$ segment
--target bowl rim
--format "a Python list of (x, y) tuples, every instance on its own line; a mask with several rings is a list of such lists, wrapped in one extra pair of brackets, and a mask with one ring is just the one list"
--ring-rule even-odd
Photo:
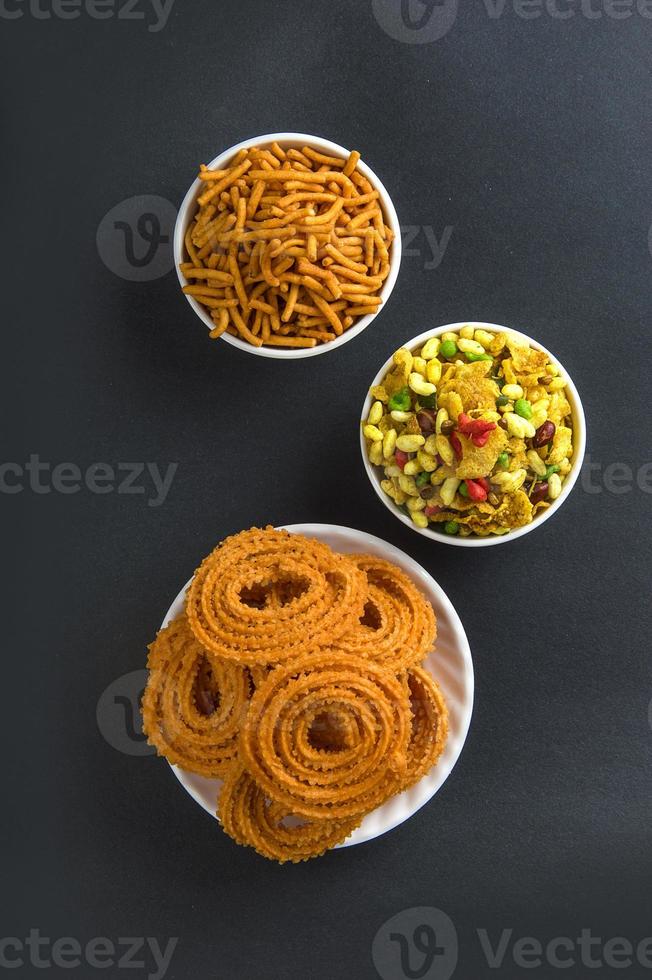
[[(402, 248), (399, 219), (391, 197), (384, 184), (377, 175), (361, 158), (356, 167), (372, 184), (379, 193), (381, 204), (389, 225), (395, 233), (390, 249), (390, 271), (378, 294), (384, 299), (377, 312), (362, 317), (339, 337), (332, 341), (309, 348), (290, 349), (263, 347), (257, 348), (241, 339), (226, 333), (219, 338), (246, 353), (275, 359), (294, 360), (317, 356), (337, 349), (356, 337), (383, 311), (396, 283), (401, 263)], [(256, 145), (265, 146), (277, 141), (282, 146), (300, 144), (341, 156), (348, 156), (350, 151), (341, 145), (322, 137), (304, 133), (278, 132), (248, 138), (221, 152), (207, 165), (209, 169), (218, 169), (240, 150)], [(196, 177), (185, 195), (179, 208), (173, 234), (173, 250), (175, 269), (179, 283), (183, 287), (186, 283), (179, 266), (184, 259), (185, 235), (191, 211), (202, 184)], [(214, 323), (195, 299), (187, 294), (182, 294), (200, 319), (209, 330), (214, 329)]]
[(527, 342), (531, 346), (545, 353), (559, 368), (567, 382), (567, 393), (574, 425), (574, 450), (570, 470), (564, 481), (560, 495), (545, 512), (530, 523), (505, 534), (485, 538), (475, 537), (464, 538), (425, 528), (419, 528), (405, 515), (396, 506), (380, 487), (381, 479), (368, 459), (365, 439), (362, 430), (362, 423), (367, 418), (372, 403), (371, 388), (379, 384), (392, 364), (393, 354), (387, 359), (370, 384), (362, 409), (359, 437), (361, 454), (367, 475), (377, 496), (392, 514), (406, 526), (423, 536), (438, 542), (458, 547), (489, 547), (515, 540), (540, 526), (557, 512), (572, 490), (580, 474), (586, 447), (586, 418), (579, 393), (571, 377), (557, 357), (540, 342), (517, 329), (483, 321), (466, 320), (429, 329), (399, 345), (412, 351), (428, 339), (449, 332), (458, 332), (464, 326), (495, 332), (503, 332)]

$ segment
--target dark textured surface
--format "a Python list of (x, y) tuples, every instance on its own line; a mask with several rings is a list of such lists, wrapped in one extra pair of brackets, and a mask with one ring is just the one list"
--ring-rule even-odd
[[(486, 928), (495, 947), (504, 928), (545, 943), (556, 937), (625, 937), (633, 944), (652, 933), (650, 914), (650, 495), (634, 479), (651, 455), (647, 371), (651, 350), (650, 20), (635, 11), (628, 19), (586, 17), (522, 19), (510, 4), (493, 19), (482, 2), (462, 5), (452, 30), (431, 44), (403, 43), (383, 32), (368, 1), (177, 0), (167, 25), (157, 33), (138, 21), (3, 19), (4, 130), (3, 461), (23, 463), (32, 452), (48, 463), (178, 462), (178, 470), (163, 506), (148, 507), (146, 494), (2, 493), (3, 549), (8, 559), (4, 698), (5, 766), (2, 934), (24, 939), (32, 928), (49, 937), (180, 937), (168, 978), (373, 979), (372, 939), (386, 919), (412, 906), (435, 906), (452, 917), (461, 943), (456, 979), (615, 975), (607, 964), (562, 970), (549, 963), (526, 970), (507, 953), (501, 969), (490, 969), (476, 931)], [(163, 761), (123, 755), (105, 742), (96, 725), (96, 702), (110, 681), (138, 668), (166, 608), (201, 556), (226, 534), (255, 523), (336, 522), (373, 532), (406, 550), (435, 575), (461, 613), (474, 653), (478, 697), (471, 732), (459, 766), (433, 802), (385, 838), (299, 867), (277, 867), (232, 844), (178, 786)], [(94, 240), (102, 217), (116, 204), (138, 194), (159, 194), (177, 205), (201, 162), (246, 136), (284, 129), (317, 133), (359, 150), (391, 192), (402, 224), (453, 234), (437, 269), (421, 229), (384, 314), (359, 338), (333, 354), (294, 363), (267, 361), (210, 341), (180, 294), (174, 275), (138, 284), (115, 275), (100, 261)], [(510, 544), (474, 553), (427, 542), (391, 518), (368, 486), (359, 458), (356, 422), (367, 384), (395, 346), (428, 327), (467, 317), (518, 326), (554, 351), (573, 376), (586, 406), (592, 471), (546, 527)], [(438, 963), (422, 973), (423, 955), (413, 950), (413, 977), (447, 978)], [(635, 475), (613, 486), (604, 470), (615, 462)], [(130, 976), (84, 966), (49, 974)], [(45, 975), (26, 957), (18, 976)], [(649, 976), (641, 961), (617, 975)], [(397, 965), (388, 980), (409, 975)]]

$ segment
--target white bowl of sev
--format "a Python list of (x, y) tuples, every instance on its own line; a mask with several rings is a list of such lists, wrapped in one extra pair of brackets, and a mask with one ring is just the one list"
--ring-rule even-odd
[[(355, 168), (376, 190), (384, 224), (391, 230), (394, 236), (388, 249), (389, 271), (376, 295), (381, 301), (374, 311), (353, 318), (354, 322), (339, 335), (323, 342), (312, 337), (306, 337), (302, 346), (288, 346), (296, 338), (277, 335), (259, 345), (260, 337), (256, 337), (256, 344), (246, 337), (246, 332), (235, 336), (231, 331), (235, 329), (232, 319), (227, 330), (221, 333), (220, 339), (248, 353), (271, 358), (294, 359), (316, 356), (340, 347), (360, 334), (382, 310), (390, 295), (397, 279), (401, 257), (401, 242), (398, 218), (389, 194), (379, 178), (360, 158), (355, 164)], [(316, 153), (346, 161), (350, 158), (350, 151), (331, 141), (315, 136), (299, 133), (276, 133), (249, 138), (227, 149), (203, 168), (207, 171), (220, 171), (228, 167), (240, 151), (255, 148), (268, 151), (274, 144), (283, 150), (309, 148)], [(199, 197), (206, 192), (208, 182), (198, 178), (193, 182), (180, 207), (174, 231), (174, 255), (178, 278), (182, 287), (197, 287), (199, 281), (192, 273), (188, 279), (181, 267), (189, 268), (191, 262), (186, 237), (197, 213)], [(216, 334), (216, 322), (211, 316), (208, 308), (200, 303), (194, 295), (185, 293), (190, 306), (212, 334)]]

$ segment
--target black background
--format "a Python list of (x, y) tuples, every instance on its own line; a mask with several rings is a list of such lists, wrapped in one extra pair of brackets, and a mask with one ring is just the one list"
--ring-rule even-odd
[[(641, 16), (524, 20), (509, 6), (492, 20), (479, 0), (462, 4), (453, 28), (433, 44), (401, 43), (383, 32), (368, 1), (177, 0), (166, 28), (155, 34), (139, 21), (1, 19), (5, 149), (0, 160), (3, 194), (3, 460), (23, 464), (31, 452), (50, 463), (179, 462), (165, 505), (148, 508), (145, 495), (2, 494), (6, 582), (4, 720), (3, 935), (94, 936), (179, 936), (169, 978), (375, 978), (371, 941), (386, 918), (413, 906), (437, 906), (453, 918), (462, 947), (456, 978), (570, 975), (568, 970), (488, 968), (475, 933), (478, 928), (547, 940), (589, 928), (601, 938), (650, 936), (650, 837), (649, 496), (632, 482), (617, 494), (605, 486), (604, 469), (618, 461), (637, 471), (650, 457), (650, 154), (652, 21)], [(204, 554), (223, 536), (255, 523), (333, 522), (370, 531), (401, 547), (433, 573), (459, 610), (470, 640), (476, 669), (476, 706), (470, 735), (457, 769), (431, 803), (388, 836), (301, 866), (275, 866), (232, 844), (179, 787), (163, 761), (122, 755), (105, 742), (96, 724), (96, 703), (109, 682), (144, 665), (145, 650), (172, 598)], [(293, 364), (253, 357), (211, 340), (182, 297), (174, 274), (140, 285), (114, 275), (101, 261), (94, 243), (99, 222), (114, 205), (137, 194), (158, 194), (178, 205), (200, 163), (247, 136), (285, 130), (319, 134), (360, 151), (391, 192), (402, 224), (454, 230), (440, 267), (428, 270), (429, 251), (421, 232), (384, 312), (364, 334), (340, 350)], [(476, 318), (521, 328), (551, 349), (574, 377), (587, 412), (589, 459), (598, 466), (547, 524), (517, 541), (475, 552), (431, 543), (396, 522), (373, 495), (358, 457), (358, 420), (367, 384), (399, 342), (435, 325)], [(577, 965), (572, 978), (614, 974)], [(27, 965), (13, 976), (49, 975)], [(636, 966), (617, 975), (649, 975)]]

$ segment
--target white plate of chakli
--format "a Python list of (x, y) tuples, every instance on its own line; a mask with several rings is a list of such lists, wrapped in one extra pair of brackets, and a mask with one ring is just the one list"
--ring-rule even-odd
[[(350, 836), (339, 847), (345, 847), (369, 841), (391, 830), (404, 822), (432, 799), (447, 779), (459, 758), (469, 730), (473, 706), (474, 676), (470, 647), (460, 619), (452, 604), (440, 586), (420, 565), (402, 551), (379, 538), (355, 529), (329, 524), (295, 524), (285, 526), (285, 530), (321, 541), (337, 552), (375, 555), (395, 564), (407, 574), (431, 603), (437, 619), (437, 636), (435, 646), (423, 664), (440, 686), (449, 709), (449, 730), (447, 742), (436, 766), (416, 784), (395, 796), (367, 815)], [(222, 780), (207, 778), (172, 765), (173, 772), (193, 799), (215, 818)], [(162, 623), (162, 629), (183, 612), (188, 582), (175, 598)]]

